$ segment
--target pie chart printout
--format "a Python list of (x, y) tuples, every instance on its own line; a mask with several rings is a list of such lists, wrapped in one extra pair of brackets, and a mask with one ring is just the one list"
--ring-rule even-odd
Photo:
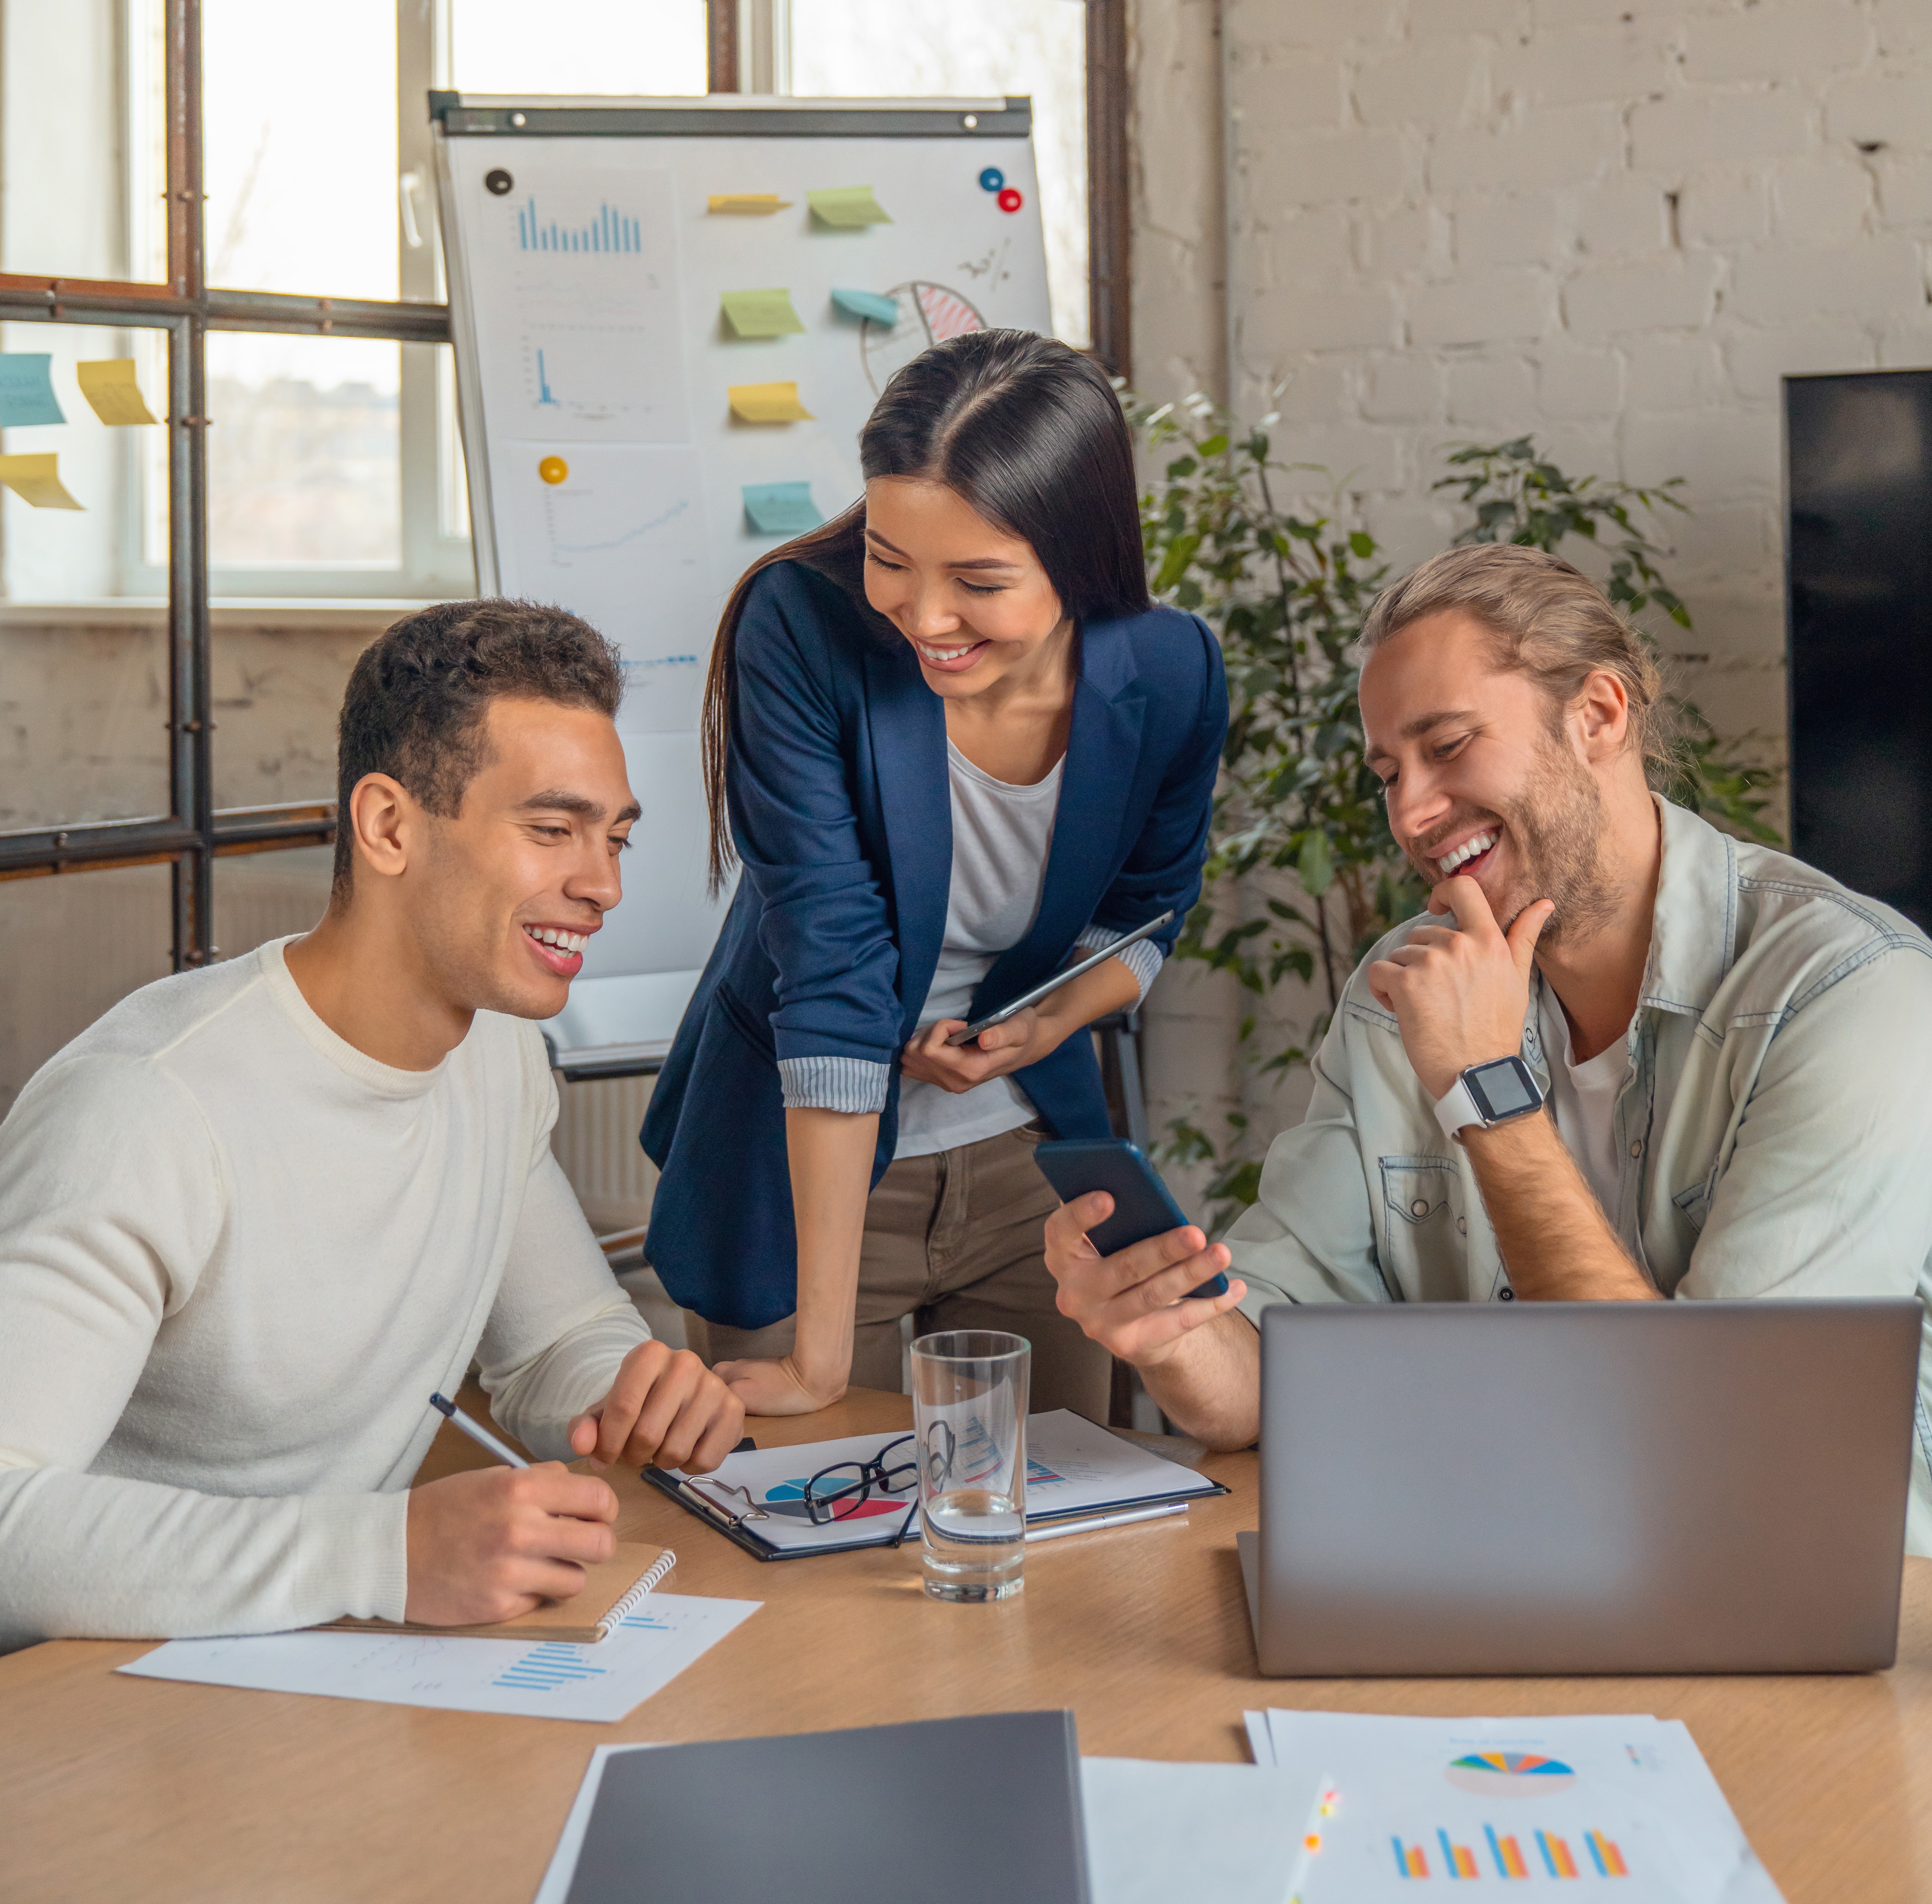
[(1575, 1786), (1578, 1777), (1574, 1769), (1562, 1760), (1532, 1753), (1496, 1751), (1466, 1754), (1452, 1761), (1444, 1772), (1449, 1783), (1466, 1792), (1485, 1798), (1507, 1798), (1550, 1796)]

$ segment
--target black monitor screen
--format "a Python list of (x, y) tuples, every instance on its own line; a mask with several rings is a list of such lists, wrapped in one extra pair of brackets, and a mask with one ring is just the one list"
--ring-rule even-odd
[(1886, 900), (1924, 925), (1932, 925), (1932, 370), (1794, 377), (1786, 380), (1789, 658), (1793, 849), (1798, 856), (1858, 891)]

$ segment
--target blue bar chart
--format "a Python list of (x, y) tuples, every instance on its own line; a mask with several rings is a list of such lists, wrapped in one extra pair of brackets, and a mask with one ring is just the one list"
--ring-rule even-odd
[(640, 221), (601, 202), (595, 216), (583, 224), (565, 225), (541, 214), (533, 195), (517, 211), (519, 247), (524, 252), (638, 253), (642, 250)]
[(501, 1672), (492, 1684), (506, 1689), (544, 1691), (607, 1676), (604, 1668), (589, 1663), (586, 1646), (548, 1642), (536, 1647)]

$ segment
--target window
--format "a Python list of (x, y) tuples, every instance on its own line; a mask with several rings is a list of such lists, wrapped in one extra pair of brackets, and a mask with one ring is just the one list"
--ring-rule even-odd
[[(0, 936), (17, 947), (0, 1001), (0, 1108), (50, 1051), (133, 985), (300, 928), (324, 898), (333, 818), (333, 717), (354, 655), (404, 604), (474, 586), (433, 191), (428, 91), (670, 94), (760, 89), (848, 94), (1028, 92), (1034, 98), (1056, 328), (1125, 370), (1124, 0), (8, 0), (0, 9), (0, 351), (46, 362), (46, 397), (0, 430), (0, 455), (29, 456), (57, 487), (9, 487), (0, 505)], [(88, 399), (81, 367), (105, 365), (154, 421), (109, 422)]]

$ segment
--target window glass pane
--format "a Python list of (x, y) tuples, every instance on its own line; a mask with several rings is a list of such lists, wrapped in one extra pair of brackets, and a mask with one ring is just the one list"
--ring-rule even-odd
[(10, 0), (0, 11), (0, 269), (20, 273), (105, 279), (160, 279), (166, 271), (164, 129), (161, 115), (161, 0)]
[(398, 294), (397, 7), (394, 0), (334, 0), (322, 10), (268, 0), (202, 0), (206, 277), (214, 286), (393, 300)]
[(556, 0), (538, 10), (526, 0), (449, 0), (448, 67), (454, 88), (475, 93), (684, 94), (706, 90), (706, 9), (704, 0)]
[(324, 604), (304, 604), (293, 612), (266, 607), (255, 613), (232, 607), (218, 611), (212, 640), (213, 802), (218, 810), (330, 801), (335, 796), (337, 726), (344, 687), (357, 656), (398, 611), (392, 607), (372, 612), (344, 602), (337, 610)]
[[(210, 562), (217, 570), (396, 568), (401, 559), (399, 406), (400, 346), (390, 341), (214, 332), (208, 337), (208, 378)], [(236, 589), (232, 577), (220, 578), (217, 592), (277, 592)]]
[(0, 1115), (4, 1115), (26, 1082), (46, 1060), (125, 994), (170, 971), (171, 868), (162, 864), (0, 881)]
[(1084, 7), (1081, 0), (980, 0), (969, 8), (950, 0), (790, 0), (792, 92), (844, 97), (1030, 95), (1034, 106), (1034, 140), (1047, 244), (1049, 286), (1055, 331), (1068, 342), (1084, 347), (1090, 343), (1085, 103)]
[(317, 923), (327, 905), (333, 860), (333, 847), (316, 847), (218, 856), (214, 862), (212, 929), (217, 955), (224, 961), (242, 956), (267, 941), (307, 931)]

